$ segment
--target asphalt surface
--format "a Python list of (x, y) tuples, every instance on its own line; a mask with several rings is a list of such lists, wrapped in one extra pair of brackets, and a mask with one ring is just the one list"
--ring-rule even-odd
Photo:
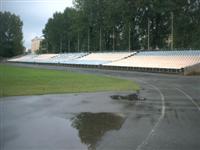
[(49, 150), (77, 150), (88, 149), (92, 150), (96, 149), (105, 150), (159, 150), (200, 150), (200, 76), (189, 76), (171, 75), (152, 73), (99, 70), (90, 69), (70, 68), (55, 66), (49, 66), (14, 64), (18, 66), (44, 68), (60, 70), (65, 70), (84, 73), (99, 74), (133, 80), (140, 84), (142, 88), (140, 92), (140, 96), (145, 99), (135, 101), (119, 100), (112, 100), (111, 95), (127, 95), (132, 93), (132, 91), (120, 92), (107, 92), (71, 94), (32, 96), (25, 96), (0, 98), (0, 144), (2, 150), (26, 150), (24, 149)]

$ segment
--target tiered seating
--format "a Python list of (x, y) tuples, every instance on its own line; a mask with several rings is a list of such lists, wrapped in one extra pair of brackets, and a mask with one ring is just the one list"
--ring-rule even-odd
[(74, 60), (80, 58), (84, 57), (85, 56), (89, 54), (87, 53), (68, 53), (64, 54), (60, 54), (50, 60), (52, 63), (57, 63), (66, 64), (70, 64), (74, 63)]
[(59, 55), (57, 54), (40, 54), (42, 55), (38, 55), (38, 56), (33, 58), (33, 62), (40, 63), (50, 63), (52, 58), (53, 58)]
[(64, 64), (86, 66), (90, 65), (94, 67), (99, 65), (107, 67), (105, 66), (114, 67), (114, 66), (121, 67), (127, 67), (142, 68), (169, 69), (173, 69), (180, 70), (180, 69), (200, 63), (200, 51), (193, 51), (189, 50), (191, 51), (143, 51), (138, 53), (132, 52), (133, 53), (128, 52), (102, 53), (78, 53), (56, 54), (52, 54), (32, 55), (28, 55), (8, 60), (8, 61), (15, 62), (20, 62), (39, 63)]
[(144, 51), (146, 52), (141, 52), (133, 56), (123, 60), (107, 64), (105, 65), (112, 66), (133, 67), (152, 68), (160, 68), (175, 69), (179, 69), (199, 63), (200, 63), (200, 51)]
[(117, 52), (113, 53), (115, 52), (111, 53), (110, 52), (108, 53), (92, 53), (89, 55), (80, 59), (81, 60), (88, 60), (103, 61), (114, 61), (122, 59), (131, 55), (133, 53), (127, 52)]
[(116, 52), (110, 53), (111, 52), (107, 53), (92, 53), (88, 55), (77, 60), (77, 63), (81, 64), (96, 65), (100, 65), (109, 63), (123, 59), (132, 55), (133, 55), (133, 53), (127, 52)]
[(18, 58), (14, 58), (9, 60), (11, 62), (32, 62), (34, 58), (38, 56), (39, 55), (29, 54), (31, 55), (26, 55)]
[(200, 51), (198, 50), (185, 50), (183, 51), (143, 51), (139, 53), (138, 52), (138, 56), (198, 56), (200, 55)]

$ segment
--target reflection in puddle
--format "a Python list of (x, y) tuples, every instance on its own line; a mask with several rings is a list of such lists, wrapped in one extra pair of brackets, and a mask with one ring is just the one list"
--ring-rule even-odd
[(124, 122), (125, 120), (125, 116), (122, 114), (104, 113), (81, 113), (76, 116), (72, 118), (72, 126), (78, 130), (80, 139), (81, 139), (82, 143), (86, 144), (88, 147), (88, 149), (92, 150), (96, 149), (97, 144), (101, 139), (103, 135), (107, 132), (111, 130), (119, 130)]

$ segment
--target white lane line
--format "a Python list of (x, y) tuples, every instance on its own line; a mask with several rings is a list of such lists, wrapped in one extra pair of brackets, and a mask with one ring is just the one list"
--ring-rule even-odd
[(141, 150), (142, 148), (143, 147), (147, 144), (149, 140), (153, 135), (155, 131), (161, 122), (165, 115), (165, 108), (166, 110), (165, 105), (165, 100), (164, 96), (159, 88), (153, 85), (149, 84), (149, 85), (158, 91), (161, 97), (162, 105), (162, 109), (161, 114), (158, 120), (148, 135), (141, 144), (137, 146), (136, 150)]
[(182, 90), (178, 88), (176, 88), (177, 90), (183, 94), (196, 106), (199, 111), (200, 111), (200, 107), (198, 103), (193, 100), (193, 98)]

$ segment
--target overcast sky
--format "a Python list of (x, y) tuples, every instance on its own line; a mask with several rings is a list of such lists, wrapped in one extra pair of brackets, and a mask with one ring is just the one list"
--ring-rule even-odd
[(72, 0), (0, 0), (0, 10), (3, 11), (9, 11), (19, 16), (23, 22), (23, 30), (24, 40), (24, 44), (26, 48), (30, 48), (31, 46), (31, 39), (32, 39), (36, 36), (41, 36), (42, 34), (42, 30), (50, 17), (52, 17), (53, 13), (57, 11), (58, 12), (63, 12), (66, 7), (72, 7)]

